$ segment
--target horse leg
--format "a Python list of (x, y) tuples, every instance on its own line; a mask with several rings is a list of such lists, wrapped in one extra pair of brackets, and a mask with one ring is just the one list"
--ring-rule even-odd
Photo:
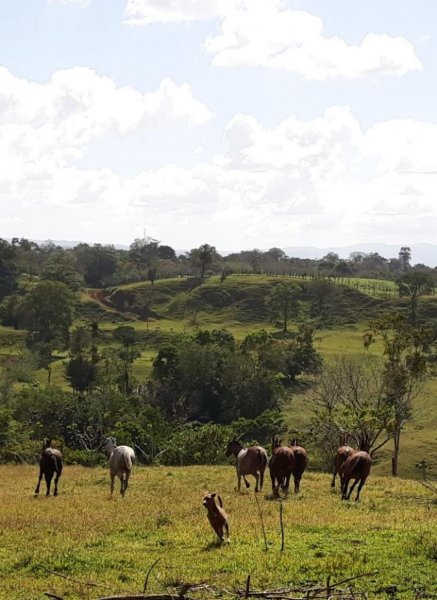
[(275, 478), (270, 472), (272, 487), (272, 495), (275, 496), (277, 495), (275, 483)]
[(246, 488), (250, 488), (250, 484), (246, 478), (245, 474), (244, 476), (243, 474), (243, 479), (245, 483)]
[(351, 496), (353, 491), (357, 484), (359, 480), (357, 479), (355, 479), (355, 480), (350, 488), (349, 492), (346, 499), (349, 500)]
[(110, 477), (111, 478), (110, 491), (111, 496), (113, 495), (114, 489), (114, 483), (115, 475), (111, 474)]
[(264, 479), (264, 470), (261, 470), (260, 473), (260, 492), (262, 491)]
[(46, 488), (46, 497), (50, 496), (50, 492), (51, 482), (53, 475), (52, 473), (48, 474), (48, 473), (45, 474)]
[(34, 494), (37, 495), (38, 495), (40, 490), (40, 486), (43, 475), (43, 471), (41, 467), (40, 468), (38, 481)]
[(289, 490), (289, 486), (291, 474), (292, 473), (288, 474), (287, 474), (285, 478), (285, 482), (283, 488), (285, 495), (288, 496)]
[(299, 493), (299, 492), (300, 474), (295, 474), (293, 475), (294, 479), (294, 492), (295, 494)]
[(54, 496), (57, 496), (58, 494), (58, 483), (61, 473), (58, 471), (57, 470), (54, 482)]
[(342, 500), (346, 500), (348, 486), (349, 484), (349, 480), (343, 475), (341, 478), (341, 484)]
[(259, 486), (259, 482), (260, 478), (257, 472), (255, 472), (254, 475), (256, 483), (255, 486), (255, 492), (259, 492), (260, 491)]
[(128, 486), (129, 479), (130, 475), (130, 471), (126, 471), (125, 476), (124, 487), (124, 491), (123, 496), (126, 493)]
[(124, 474), (123, 472), (120, 476), (119, 474), (120, 484), (120, 493), (123, 497), (124, 495)]
[(333, 478), (331, 483), (331, 487), (334, 488), (335, 488), (335, 480), (337, 472), (335, 467), (334, 466), (333, 474)]
[(358, 488), (357, 493), (355, 500), (356, 501), (360, 500), (359, 499), (359, 497), (362, 487), (363, 487), (366, 480), (365, 478), (364, 478), (360, 480), (360, 483)]

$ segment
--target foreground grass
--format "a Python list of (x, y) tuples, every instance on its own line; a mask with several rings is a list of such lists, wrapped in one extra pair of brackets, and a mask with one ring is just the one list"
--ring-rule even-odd
[[(417, 482), (371, 477), (364, 489), (361, 503), (344, 503), (329, 488), (329, 476), (312, 473), (305, 474), (301, 494), (287, 499), (284, 504), (286, 550), (280, 553), (279, 504), (262, 494), (258, 496), (264, 517), (269, 547), (265, 553), (258, 512), (253, 493), (239, 495), (233, 491), (235, 474), (232, 467), (136, 468), (126, 497), (109, 499), (107, 469), (65, 468), (58, 498), (32, 498), (37, 475), (35, 467), (0, 466), (0, 571), (2, 575), (0, 598), (40, 599), (47, 590), (66, 598), (95, 598), (113, 593), (141, 592), (147, 570), (159, 558), (150, 578), (148, 590), (162, 591), (185, 582), (194, 583), (207, 582), (222, 588), (243, 587), (247, 574), (252, 573), (252, 586), (258, 588), (323, 582), (329, 574), (335, 581), (363, 573), (378, 572), (354, 583), (356, 590), (367, 590), (370, 598), (431, 598), (437, 595), (437, 507)], [(232, 544), (217, 548), (201, 502), (205, 490), (220, 492), (229, 515)], [(99, 583), (108, 588), (86, 586), (73, 580)], [(49, 571), (68, 576), (63, 578)]]

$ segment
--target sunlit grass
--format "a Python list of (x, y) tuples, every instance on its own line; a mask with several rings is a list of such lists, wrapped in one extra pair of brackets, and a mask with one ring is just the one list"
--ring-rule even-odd
[[(259, 499), (265, 521), (269, 550), (265, 553), (257, 508), (252, 492), (239, 495), (234, 492), (235, 476), (233, 467), (136, 468), (126, 497), (122, 500), (118, 494), (110, 501), (107, 470), (66, 467), (62, 477), (59, 498), (32, 498), (37, 473), (36, 467), (0, 467), (0, 568), (2, 575), (0, 598), (40, 598), (46, 590), (67, 598), (94, 598), (105, 594), (104, 589), (89, 588), (51, 574), (47, 569), (77, 579), (107, 585), (113, 593), (140, 592), (148, 569), (156, 559), (160, 559), (151, 576), (148, 590), (163, 591), (181, 582), (208, 582), (222, 588), (243, 587), (247, 574), (252, 573), (252, 586), (261, 588), (324, 581), (329, 574), (336, 580), (363, 573), (377, 571), (373, 576), (356, 582), (356, 588), (369, 591), (369, 598), (388, 598), (383, 590), (390, 585), (397, 585), (399, 599), (415, 598), (415, 588), (430, 594), (436, 591), (437, 513), (426, 491), (417, 482), (371, 477), (363, 490), (361, 503), (344, 503), (331, 491), (329, 476), (310, 473), (304, 475), (301, 495), (288, 498), (284, 504), (286, 550), (280, 553), (279, 503), (268, 499), (268, 480)], [(220, 492), (229, 516), (231, 531), (231, 545), (217, 548), (201, 502), (205, 490)]]

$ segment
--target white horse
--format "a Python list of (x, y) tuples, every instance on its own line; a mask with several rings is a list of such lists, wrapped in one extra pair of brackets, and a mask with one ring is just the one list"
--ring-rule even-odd
[(132, 465), (136, 458), (134, 451), (131, 447), (122, 445), (117, 447), (115, 438), (109, 436), (106, 440), (103, 446), (107, 457), (109, 458), (109, 465), (111, 481), (111, 495), (113, 494), (114, 488), (114, 480), (117, 475), (119, 477), (121, 484), (120, 492), (122, 496), (124, 496), (128, 487), (128, 483), (132, 468)]

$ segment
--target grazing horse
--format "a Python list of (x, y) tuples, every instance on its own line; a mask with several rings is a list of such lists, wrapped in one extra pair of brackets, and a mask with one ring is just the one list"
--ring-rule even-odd
[(114, 480), (117, 475), (121, 483), (120, 492), (122, 496), (124, 496), (128, 487), (128, 483), (132, 468), (132, 465), (136, 458), (134, 451), (131, 447), (122, 445), (117, 447), (115, 438), (109, 437), (105, 441), (103, 446), (105, 450), (106, 455), (109, 459), (109, 465), (111, 481), (111, 495), (113, 494), (114, 488)]
[(264, 474), (268, 462), (268, 458), (266, 450), (259, 446), (254, 446), (247, 448), (243, 447), (239, 440), (234, 439), (228, 444), (225, 452), (226, 456), (234, 455), (236, 458), (236, 467), (238, 487), (239, 492), (241, 489), (241, 477), (243, 477), (246, 487), (249, 488), (250, 484), (246, 479), (246, 475), (253, 475), (256, 481), (255, 492), (261, 491), (263, 486)]
[(269, 467), (272, 486), (272, 495), (279, 498), (279, 487), (281, 487), (285, 495), (288, 495), (289, 483), (293, 468), (293, 452), (291, 448), (283, 446), (281, 446), (281, 440), (275, 437), (272, 440), (272, 455), (269, 461)]
[(350, 446), (346, 444), (347, 437), (346, 433), (340, 436), (340, 446), (337, 450), (336, 454), (334, 458), (333, 474), (333, 478), (331, 483), (331, 487), (335, 488), (335, 479), (337, 474), (339, 475), (341, 480), (342, 467), (346, 460), (356, 452), (356, 450)]
[(296, 438), (290, 441), (290, 447), (292, 451), (293, 455), (293, 464), (292, 473), (294, 480), (294, 492), (297, 493), (300, 491), (300, 482), (307, 465), (307, 454), (305, 448), (299, 446)]
[(38, 482), (34, 493), (36, 497), (39, 494), (41, 481), (44, 474), (46, 485), (46, 496), (50, 495), (51, 482), (54, 474), (56, 473), (54, 485), (54, 496), (58, 496), (58, 482), (62, 472), (63, 466), (63, 457), (61, 452), (57, 449), (51, 447), (51, 439), (44, 438), (42, 450), (39, 461), (39, 466), (40, 468)]
[[(355, 500), (358, 501), (359, 499), (360, 492), (370, 472), (372, 460), (369, 454), (364, 451), (360, 450), (355, 452), (347, 458), (342, 467), (341, 472), (342, 494), (342, 500), (349, 500), (353, 490), (359, 481), (357, 493)], [(355, 481), (351, 486), (348, 494), (348, 486), (351, 479)]]

